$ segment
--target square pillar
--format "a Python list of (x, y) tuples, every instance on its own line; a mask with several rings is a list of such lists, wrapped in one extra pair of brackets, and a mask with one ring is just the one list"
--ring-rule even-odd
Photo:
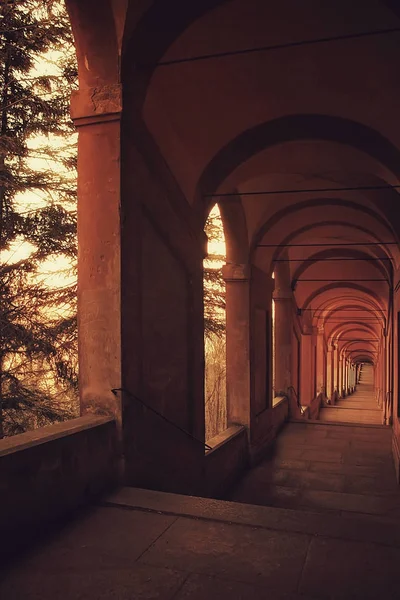
[(87, 88), (73, 93), (71, 100), (71, 115), (79, 133), (78, 142), (78, 322), (80, 401), (82, 414), (89, 413), (108, 414), (115, 417), (120, 429), (122, 416), (120, 396), (112, 394), (112, 389), (121, 387), (121, 271), (120, 267), (121, 247), (120, 224), (120, 124), (122, 105), (120, 85), (111, 85), (100, 88)]
[(333, 345), (333, 372), (334, 370), (333, 376), (334, 386), (333, 393), (338, 397), (340, 396), (339, 385), (339, 373), (340, 369), (339, 358), (339, 350), (337, 345)]
[(328, 398), (331, 402), (334, 390), (334, 350), (332, 347), (327, 350), (327, 385), (326, 394)]
[[(273, 296), (275, 303), (275, 394), (282, 392), (286, 394), (290, 386), (296, 387), (297, 374), (293, 373), (292, 347), (293, 335), (293, 295), (291, 291), (287, 290), (275, 290)], [(299, 393), (298, 388), (295, 392)]]
[(317, 333), (317, 351), (316, 372), (317, 392), (318, 396), (321, 392), (325, 398), (326, 394), (325, 369), (325, 347), (324, 328), (319, 326)]
[(242, 264), (228, 264), (223, 267), (223, 275), (226, 285), (226, 361), (227, 383), (227, 415), (228, 423), (234, 423), (249, 426), (251, 417), (250, 406), (250, 276), (250, 266)]
[(302, 405), (310, 405), (313, 398), (312, 371), (311, 367), (312, 363), (312, 331), (304, 331), (301, 337), (301, 358), (300, 381), (300, 396)]

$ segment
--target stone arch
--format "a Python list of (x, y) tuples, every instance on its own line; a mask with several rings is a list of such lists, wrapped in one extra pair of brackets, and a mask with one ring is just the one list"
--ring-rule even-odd
[(240, 196), (237, 196), (228, 203), (221, 203), (219, 206), (224, 229), (226, 248), (226, 256), (227, 262), (243, 264), (248, 262), (249, 249), (246, 218)]
[[(341, 257), (360, 259), (368, 259), (371, 257), (365, 252), (344, 248), (342, 249), (331, 249), (325, 250), (312, 254), (307, 260), (307, 262), (303, 262), (296, 270), (293, 274), (292, 278), (293, 284), (310, 268), (318, 262), (328, 258)], [(389, 276), (388, 272), (384, 270), (382, 263), (380, 263), (378, 258), (376, 258), (376, 262), (375, 269), (376, 267), (384, 278)]]
[(136, 9), (133, 2), (129, 3), (126, 18), (125, 34), (122, 49), (122, 76), (125, 81), (130, 82), (135, 91), (135, 105), (140, 111), (145, 100), (148, 87), (158, 63), (169, 47), (190, 25), (194, 21), (213, 9), (223, 4), (229, 0), (192, 0), (188, 2), (181, 0), (171, 0), (167, 2), (156, 1), (145, 11), (141, 19), (136, 24)]
[(65, 0), (73, 31), (78, 62), (78, 70), (80, 87), (95, 87), (101, 85), (119, 84), (119, 68), (118, 43), (114, 21), (113, 9), (110, 0), (87, 0), (83, 2), (76, 0)]
[[(360, 311), (366, 311), (372, 314), (379, 313), (379, 316), (384, 324), (385, 316), (384, 311), (381, 306), (370, 298), (358, 296), (351, 297), (347, 296), (345, 299), (339, 298), (334, 300), (330, 299), (328, 300), (322, 305), (315, 308), (315, 313), (321, 313), (315, 316), (318, 325), (321, 325), (328, 320), (330, 316), (338, 312), (349, 309), (356, 309)], [(348, 301), (356, 302), (353, 304), (347, 304)], [(322, 311), (327, 314), (322, 314)], [(330, 308), (325, 308), (324, 306), (329, 307)]]
[[(293, 239), (302, 234), (311, 231), (316, 228), (321, 226), (334, 227), (336, 226), (341, 227), (350, 227), (365, 234), (369, 237), (376, 242), (380, 241), (376, 234), (370, 230), (357, 224), (352, 224), (350, 225), (348, 221), (318, 221), (304, 226), (290, 233), (287, 237), (282, 240), (281, 246), (289, 244)], [(277, 260), (279, 256), (279, 250), (280, 246), (278, 246), (276, 253), (274, 256), (273, 260)], [(393, 258), (390, 248), (387, 248), (387, 252), (391, 257), (387, 260), (392, 260)], [(394, 231), (393, 233), (389, 228), (390, 235), (393, 235)]]
[[(258, 244), (271, 228), (280, 221), (295, 213), (305, 209), (327, 206), (336, 206), (339, 208), (352, 208), (369, 216), (376, 220), (383, 226), (389, 230), (394, 239), (397, 237), (394, 231), (386, 220), (375, 211), (368, 207), (356, 202), (344, 200), (339, 198), (321, 198), (317, 199), (308, 199), (286, 207), (277, 212), (266, 222), (261, 225), (253, 237), (251, 245), (251, 256), (256, 250)], [(282, 241), (281, 246), (288, 244), (300, 230), (289, 233), (287, 237)], [(278, 246), (274, 260), (279, 256), (279, 248)], [(313, 223), (311, 227), (315, 226)]]
[(345, 284), (346, 283), (334, 283), (323, 286), (317, 289), (311, 294), (307, 298), (304, 303), (304, 307), (307, 308), (314, 299), (318, 296), (330, 290), (337, 289), (353, 289), (365, 294), (366, 296), (370, 296), (374, 298), (379, 305), (379, 296), (364, 286), (354, 283), (349, 282)]
[(400, 180), (400, 150), (395, 146), (380, 133), (365, 125), (345, 118), (327, 115), (307, 114), (295, 114), (262, 123), (242, 132), (234, 139), (230, 141), (216, 154), (203, 171), (197, 185), (197, 201), (207, 195), (216, 193), (222, 182), (240, 165), (254, 155), (271, 146), (291, 141), (310, 139), (338, 142), (349, 145), (368, 154), (389, 169)]
[(351, 332), (362, 332), (368, 334), (376, 334), (374, 329), (370, 324), (355, 321), (350, 324), (339, 324), (330, 332), (328, 340), (330, 344), (340, 341), (340, 337), (348, 334)]

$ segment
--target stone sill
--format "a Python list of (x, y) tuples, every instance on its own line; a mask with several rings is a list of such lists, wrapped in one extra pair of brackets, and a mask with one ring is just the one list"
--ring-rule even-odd
[(272, 401), (272, 408), (274, 408), (278, 406), (285, 401), (287, 401), (287, 397), (285, 396), (276, 396), (278, 397), (274, 397)]
[(9, 437), (0, 440), (0, 457), (2, 457), (17, 452), (29, 449), (51, 441), (65, 437), (114, 421), (114, 418), (95, 415), (86, 415), (71, 420), (51, 425), (35, 430)]
[(206, 455), (210, 454), (224, 445), (243, 432), (246, 428), (240, 425), (230, 425), (226, 430), (215, 436), (206, 442), (210, 449), (206, 449)]

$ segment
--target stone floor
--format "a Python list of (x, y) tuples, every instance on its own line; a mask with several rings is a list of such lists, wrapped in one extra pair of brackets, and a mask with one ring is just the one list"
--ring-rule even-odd
[(70, 523), (7, 570), (3, 566), (0, 582), (0, 597), (5, 600), (221, 600), (310, 599), (398, 598), (398, 566), (400, 562), (400, 525), (270, 508), (145, 491), (127, 488), (113, 495), (105, 505), (95, 507)]
[(396, 481), (391, 449), (391, 429), (387, 427), (359, 426), (316, 423), (290, 423), (283, 429), (276, 442), (273, 455), (246, 474), (229, 496), (230, 500), (241, 502), (301, 510), (347, 514), (372, 515), (392, 519), (400, 519), (400, 489)]
[(0, 565), (0, 600), (260, 600), (269, 599), (286, 600), (399, 599), (400, 533), (400, 493), (395, 478), (391, 454), (391, 429), (382, 427), (327, 424), (302, 422), (288, 424), (280, 434), (271, 457), (249, 472), (231, 493), (231, 501), (214, 500), (129, 488), (123, 488), (71, 519), (11, 565)]
[(375, 396), (373, 381), (373, 369), (367, 364), (363, 369), (360, 381), (357, 387), (356, 392), (349, 396), (339, 399), (335, 405), (325, 405), (320, 409), (319, 420), (325, 422), (345, 422), (357, 424), (373, 424), (378, 425), (382, 424), (383, 416), (382, 408), (379, 407)]

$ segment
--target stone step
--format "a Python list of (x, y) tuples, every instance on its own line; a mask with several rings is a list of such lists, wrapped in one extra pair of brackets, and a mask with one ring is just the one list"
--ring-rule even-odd
[(378, 424), (382, 422), (382, 411), (376, 411), (372, 415), (370, 411), (365, 411), (361, 409), (349, 409), (344, 411), (339, 409), (331, 412), (321, 410), (319, 417), (321, 421), (327, 422), (331, 421), (355, 423), (366, 424)]
[[(393, 473), (382, 473), (379, 468), (367, 467), (363, 474), (356, 465), (338, 465), (336, 469), (316, 468), (310, 469), (308, 465), (303, 468), (293, 468), (289, 465), (281, 464), (280, 468), (277, 464), (268, 471), (264, 470), (262, 474), (262, 481), (260, 485), (266, 489), (276, 486), (318, 491), (329, 491), (365, 495), (385, 496), (396, 495), (400, 503), (399, 488), (394, 480)], [(326, 465), (331, 463), (322, 463)]]
[(185, 496), (155, 491), (126, 487), (118, 490), (105, 498), (103, 505), (160, 514), (241, 525), (261, 529), (271, 529), (280, 531), (304, 533), (316, 536), (327, 536), (340, 539), (384, 544), (390, 546), (400, 547), (400, 523), (390, 518), (383, 518), (375, 514), (358, 515), (344, 510), (337, 515), (327, 509), (323, 513), (314, 510), (308, 511), (303, 507), (299, 510), (203, 498)]
[[(252, 496), (252, 503), (257, 504), (295, 510), (327, 513), (333, 513), (339, 515), (343, 512), (367, 516), (371, 515), (389, 519), (398, 519), (400, 515), (400, 501), (397, 494), (377, 496), (363, 494), (338, 492), (330, 490), (302, 489), (295, 487), (272, 485), (264, 488)], [(241, 490), (230, 498), (236, 502), (247, 501), (248, 495), (248, 490)]]

